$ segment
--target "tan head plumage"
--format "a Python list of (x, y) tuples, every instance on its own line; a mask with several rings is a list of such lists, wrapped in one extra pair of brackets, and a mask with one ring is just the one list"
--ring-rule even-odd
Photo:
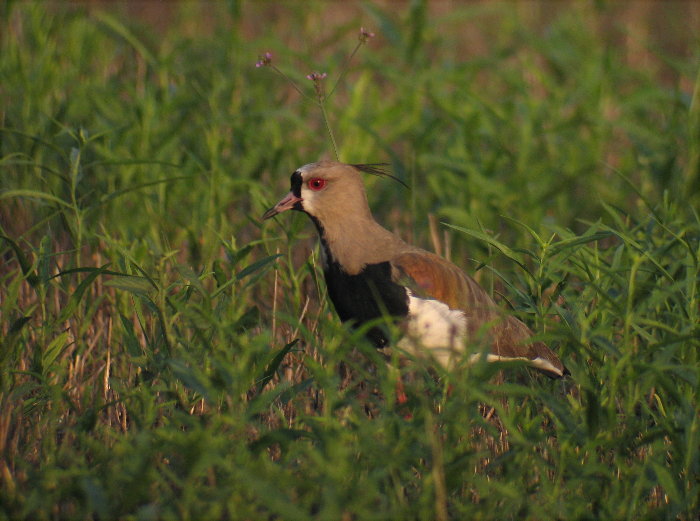
[[(411, 248), (393, 234), (376, 223), (370, 211), (360, 169), (363, 165), (356, 166), (330, 161), (321, 161), (301, 166), (292, 176), (292, 189), (288, 195), (263, 215), (264, 220), (284, 211), (291, 209), (304, 211), (311, 217), (318, 229), (321, 238), (336, 260), (351, 274), (358, 273), (365, 265), (385, 261), (393, 257), (398, 249)], [(368, 172), (376, 174), (381, 171)]]

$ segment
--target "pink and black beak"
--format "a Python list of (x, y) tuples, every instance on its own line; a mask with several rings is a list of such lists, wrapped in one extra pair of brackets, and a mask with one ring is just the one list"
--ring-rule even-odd
[(274, 206), (266, 211), (263, 215), (262, 220), (268, 219), (282, 212), (289, 210), (303, 210), (301, 203), (302, 203), (302, 198), (295, 195), (291, 191)]

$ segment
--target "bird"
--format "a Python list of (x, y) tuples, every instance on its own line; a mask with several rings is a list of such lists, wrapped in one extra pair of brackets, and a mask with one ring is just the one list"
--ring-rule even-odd
[(555, 380), (571, 374), (554, 352), (544, 342), (532, 340), (533, 332), (519, 319), (503, 311), (480, 285), (455, 264), (435, 254), (410, 244), (379, 224), (372, 215), (362, 177), (363, 173), (393, 177), (379, 164), (350, 164), (323, 160), (302, 166), (291, 174), (291, 191), (261, 216), (263, 221), (289, 210), (305, 212), (314, 224), (320, 240), (321, 261), (328, 295), (341, 321), (357, 328), (368, 323), (366, 337), (378, 348), (389, 347), (390, 335), (386, 329), (375, 325), (381, 317), (389, 316), (398, 323), (403, 336), (396, 345), (410, 355), (431, 357), (444, 368), (450, 369), (464, 357), (469, 345), (485, 345), (485, 349), (467, 356), (467, 362), (520, 360)]

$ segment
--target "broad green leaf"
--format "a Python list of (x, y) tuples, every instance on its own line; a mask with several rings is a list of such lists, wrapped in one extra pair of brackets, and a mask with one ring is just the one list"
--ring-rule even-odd
[(69, 298), (68, 302), (59, 315), (56, 322), (60, 323), (63, 322), (71, 317), (76, 311), (85, 292), (98, 276), (103, 275), (106, 270), (106, 264), (103, 268), (93, 268), (86, 278), (78, 285), (73, 293)]

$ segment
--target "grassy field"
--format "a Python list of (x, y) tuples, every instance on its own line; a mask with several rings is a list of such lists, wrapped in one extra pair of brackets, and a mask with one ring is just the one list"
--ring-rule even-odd
[[(0, 14), (0, 519), (470, 520), (623, 519), (697, 520), (700, 509), (700, 287), (700, 11), (694, 3), (437, 3), (425, 4), (240, 3), (216, 2), (89, 4), (6, 2)], [(445, 373), (420, 360), (389, 368), (359, 334), (340, 325), (325, 297), (312, 226), (304, 216), (286, 214), (262, 225), (258, 217), (286, 191), (293, 169), (334, 153), (308, 73), (327, 72), (326, 91), (345, 72), (325, 107), (343, 162), (386, 162), (410, 190), (385, 179), (367, 178), (370, 203), (379, 221), (414, 243), (443, 254), (462, 266), (557, 352), (573, 374), (566, 381), (551, 381), (518, 365), (478, 365)], [(362, 26), (376, 33), (345, 67)], [(304, 95), (270, 67), (254, 67), (264, 51)], [(396, 405), (395, 384), (404, 379), (409, 403)]]

